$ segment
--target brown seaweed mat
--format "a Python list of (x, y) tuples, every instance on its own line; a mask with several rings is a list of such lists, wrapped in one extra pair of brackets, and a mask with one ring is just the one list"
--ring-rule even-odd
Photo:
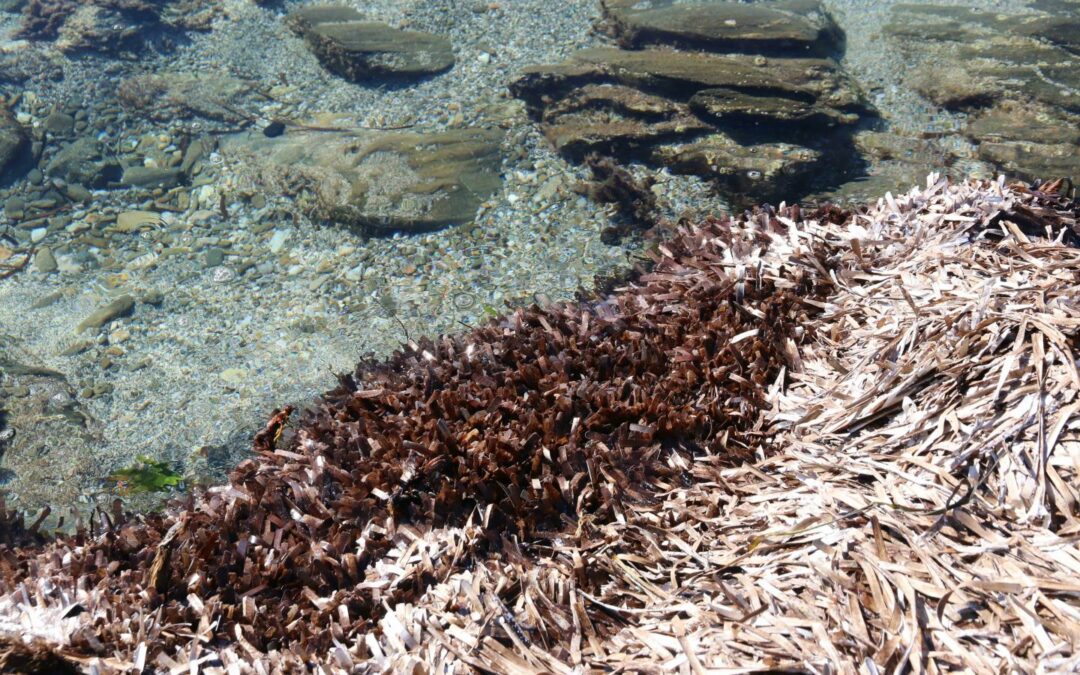
[(952, 184), (932, 174), (925, 187), (854, 214), (783, 207), (688, 226), (655, 250), (653, 268), (610, 295), (579, 303), (523, 310), (471, 332), (409, 346), (384, 363), (365, 363), (305, 412), (278, 411), (255, 440), (256, 456), (233, 471), (229, 484), (190, 498), (167, 513), (128, 520), (103, 514), (80, 534), (44, 544), (3, 515), (15, 535), (0, 550), (0, 670), (204, 673), (344, 672), (519, 673), (640, 672), (1065, 672), (1080, 669), (1080, 438), (1080, 377), (1076, 364), (1080, 326), (1079, 209), (1050, 185)]

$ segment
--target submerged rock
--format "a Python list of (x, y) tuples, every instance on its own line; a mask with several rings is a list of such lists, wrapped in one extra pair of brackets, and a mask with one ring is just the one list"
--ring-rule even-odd
[(348, 134), (329, 134), (298, 130), (271, 139), (260, 133), (245, 134), (225, 141), (223, 150), (236, 153), (263, 184), (293, 195), (315, 216), (371, 232), (430, 230), (473, 220), (479, 205), (500, 187), (502, 131), (474, 128), (438, 133), (409, 133), (359, 130)]
[(892, 21), (884, 27), (885, 34), (915, 62), (910, 77), (917, 89), (933, 102), (948, 108), (964, 109), (983, 107), (1004, 99), (1032, 99), (1067, 110), (1080, 112), (1080, 58), (1075, 52), (1080, 33), (1080, 19), (1040, 15), (997, 14), (950, 6), (901, 5), (894, 7)]
[(159, 73), (138, 75), (124, 80), (117, 89), (117, 96), (127, 110), (136, 112), (155, 121), (171, 120), (179, 116), (185, 117), (196, 116), (232, 124), (249, 121), (249, 117), (240, 112), (244, 107), (244, 96), (253, 89), (253, 83), (222, 73), (201, 73), (197, 74), (167, 71)]
[(315, 6), (298, 9), (290, 17), (290, 22), (294, 28), (307, 42), (325, 68), (351, 81), (360, 82), (373, 78), (417, 78), (442, 72), (452, 67), (455, 61), (451, 42), (443, 37), (427, 33), (397, 29), (383, 23), (364, 21), (362, 15), (350, 8), (331, 6)]
[(515, 93), (536, 106), (547, 93), (566, 93), (583, 84), (597, 82), (620, 84), (659, 94), (673, 101), (683, 101), (702, 90), (727, 89), (741, 93), (747, 102), (755, 96), (788, 99), (793, 106), (814, 105), (834, 113), (838, 121), (855, 122), (859, 112), (865, 112), (866, 106), (852, 80), (830, 59), (806, 58), (767, 58), (761, 55), (723, 54), (677, 51), (666, 49), (627, 50), (611, 48), (593, 48), (579, 51), (563, 64), (527, 68), (513, 86)]
[[(913, 63), (907, 85), (943, 108), (968, 112), (974, 114), (962, 134), (976, 144), (976, 156), (1003, 171), (1029, 178), (1080, 177), (1080, 152), (1077, 148), (1077, 130), (1080, 126), (1080, 20), (1073, 14), (1007, 14), (977, 11), (961, 7), (900, 4), (893, 9), (893, 19), (883, 30)], [(1035, 3), (1052, 12), (1070, 3)]]
[(122, 170), (118, 163), (105, 158), (100, 142), (90, 137), (83, 137), (60, 149), (48, 163), (45, 168), (45, 174), (51, 177), (60, 178), (69, 183), (79, 184), (92, 188), (102, 188), (121, 177)]
[(1005, 102), (974, 117), (964, 129), (964, 134), (978, 143), (977, 157), (1016, 175), (1031, 179), (1045, 176), (1080, 177), (1080, 120), (1068, 117), (1047, 107), (1010, 101)]
[[(730, 196), (769, 200), (786, 191), (790, 199), (800, 179), (844, 171), (854, 156), (849, 134), (864, 116), (873, 114), (854, 82), (831, 58), (806, 57), (807, 53), (830, 50), (840, 45), (831, 21), (816, 2), (799, 1), (748, 5), (720, 2), (677, 4), (610, 0), (604, 4), (611, 29), (624, 45), (651, 45), (643, 49), (595, 48), (579, 51), (561, 64), (527, 67), (511, 85), (511, 92), (525, 103), (554, 147), (576, 161), (593, 152), (629, 161), (641, 160), (712, 180)], [(732, 52), (680, 51), (671, 47), (692, 46)], [(740, 53), (750, 48), (764, 53)]]
[(4, 173), (11, 166), (17, 163), (22, 153), (29, 148), (29, 141), (26, 131), (9, 111), (5, 109), (0, 109), (0, 174)]
[(740, 144), (724, 134), (718, 133), (685, 144), (658, 147), (651, 156), (654, 161), (679, 173), (709, 176), (724, 192), (738, 194), (780, 194), (797, 189), (799, 182), (821, 161), (822, 153), (805, 147), (783, 143), (756, 144)]
[(176, 30), (195, 29), (206, 29), (219, 10), (210, 0), (29, 0), (23, 10), (23, 21), (17, 36), (33, 40), (53, 40), (61, 51), (80, 51), (84, 50), (112, 53), (141, 48), (156, 29), (165, 28)]
[(152, 188), (158, 187), (169, 189), (182, 183), (185, 177), (183, 171), (179, 168), (161, 167), (133, 166), (124, 169), (121, 179), (122, 184), (129, 187)]
[(96, 330), (108, 323), (119, 318), (130, 316), (133, 312), (136, 304), (133, 295), (123, 295), (91, 313), (76, 327), (76, 332), (83, 332), (89, 330)]
[(623, 46), (637, 48), (645, 45), (668, 44), (714, 51), (819, 55), (823, 56), (842, 50), (842, 33), (829, 15), (821, 10), (816, 0), (791, 0), (780, 2), (745, 4), (717, 1), (676, 3), (672, 0), (656, 0), (644, 3), (639, 0), (604, 0), (601, 4), (611, 32), (615, 34)]

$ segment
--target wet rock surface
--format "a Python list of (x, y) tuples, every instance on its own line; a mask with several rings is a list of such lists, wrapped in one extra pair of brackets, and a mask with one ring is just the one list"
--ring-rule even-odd
[(162, 29), (182, 30), (206, 28), (220, 9), (205, 0), (29, 0), (22, 9), (24, 18), (17, 36), (33, 40), (52, 40), (59, 50), (67, 52), (92, 51), (111, 53), (140, 49)]
[(263, 184), (276, 187), (308, 203), (312, 215), (369, 232), (424, 231), (471, 221), (481, 203), (501, 186), (501, 131), (486, 129), (465, 129), (434, 133), (418, 133), (373, 131), (337, 134), (299, 130), (290, 131), (276, 138), (258, 132), (227, 140), (222, 149), (249, 158)]
[[(735, 199), (798, 198), (796, 184), (806, 184), (813, 175), (826, 180), (838, 178), (858, 164), (850, 136), (856, 125), (874, 114), (852, 79), (830, 58), (806, 56), (837, 49), (842, 42), (829, 16), (814, 2), (787, 2), (744, 5), (723, 2), (634, 4), (621, 0), (605, 3), (609, 30), (624, 45), (643, 49), (603, 47), (579, 51), (564, 63), (527, 68), (511, 86), (512, 93), (525, 101), (549, 140), (562, 153), (578, 161), (589, 153), (617, 156), (624, 161), (640, 161), (713, 180), (723, 193)], [(686, 46), (709, 49), (703, 52), (672, 49)]]
[(638, 0), (603, 0), (602, 7), (609, 32), (616, 37), (622, 46), (633, 48), (659, 44), (727, 52), (772, 53), (783, 56), (799, 53), (808, 56), (828, 56), (842, 49), (842, 33), (828, 14), (824, 12), (816, 0), (794, 0), (773, 3), (741, 4), (709, 2), (676, 3), (670, 0), (643, 3)]
[(964, 129), (964, 134), (978, 144), (978, 154), (980, 158), (1002, 168), (1011, 174), (1034, 178), (1046, 176), (1070, 178), (1075, 181), (1080, 177), (1080, 117), (1069, 115), (1046, 106), (1028, 104), (1012, 101), (1006, 101), (976, 115)]
[(133, 312), (136, 303), (134, 298), (130, 295), (123, 295), (92, 313), (77, 326), (76, 331), (81, 332), (88, 330), (97, 330), (109, 322), (121, 317), (128, 316)]
[(96, 188), (105, 187), (108, 183), (117, 179), (122, 175), (121, 167), (108, 157), (101, 143), (90, 137), (83, 137), (61, 148), (53, 157), (45, 167), (45, 175), (52, 177), (59, 178), (69, 183), (74, 183)]
[(1031, 6), (1050, 13), (1002, 14), (949, 6), (898, 5), (893, 9), (891, 22), (884, 28), (886, 36), (914, 62), (907, 84), (938, 106), (970, 114), (970, 121), (961, 132), (975, 145), (975, 157), (1012, 175), (1030, 179), (1060, 177), (1076, 179), (1080, 174), (1080, 151), (1076, 143), (1076, 129), (1080, 128), (1080, 22), (1075, 13), (1076, 5), (1068, 2), (1040, 2)]
[(363, 82), (373, 78), (414, 79), (446, 71), (454, 65), (453, 47), (448, 39), (429, 33), (396, 29), (384, 23), (366, 21), (360, 13), (351, 8), (332, 6), (313, 6), (298, 9), (289, 17), (295, 31), (304, 37), (319, 60), (327, 69), (353, 82)]
[(24, 128), (20, 125), (12, 114), (6, 110), (0, 110), (0, 176), (20, 159), (20, 155), (29, 148), (29, 138)]
[(240, 112), (245, 106), (245, 96), (254, 88), (251, 83), (224, 73), (201, 73), (164, 72), (152, 74), (143, 74), (126, 79), (118, 86), (117, 97), (127, 110), (156, 121), (170, 120), (178, 116), (201, 118), (233, 124), (249, 121), (249, 117)]

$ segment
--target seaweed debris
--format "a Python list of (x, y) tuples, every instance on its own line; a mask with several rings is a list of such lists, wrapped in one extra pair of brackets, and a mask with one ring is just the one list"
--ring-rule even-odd
[(183, 476), (172, 469), (167, 463), (144, 456), (139, 456), (136, 464), (118, 470), (109, 475), (106, 480), (118, 492), (122, 494), (132, 494), (165, 491), (183, 484)]
[(321, 672), (549, 672), (740, 669), (858, 672), (872, 663), (883, 670), (1067, 671), (1080, 665), (1073, 639), (1080, 631), (1077, 465), (1080, 450), (1078, 249), (1062, 243), (1080, 218), (1080, 209), (1052, 189), (979, 182), (956, 185), (931, 174), (925, 189), (884, 198), (861, 214), (821, 210), (822, 221), (786, 205), (686, 226), (652, 252), (653, 267), (605, 298), (516, 311), (471, 332), (410, 344), (385, 362), (366, 361), (293, 421), (289, 409), (276, 411), (256, 440), (257, 457), (240, 464), (225, 485), (189, 498), (164, 515), (101, 518), (101, 527), (45, 545), (0, 548), (0, 633), (53, 645), (54, 653), (100, 671)]
[(585, 159), (585, 163), (592, 173), (592, 180), (579, 186), (578, 191), (600, 204), (613, 204), (621, 220), (620, 224), (606, 228), (601, 234), (602, 242), (614, 246), (634, 232), (649, 233), (665, 225), (659, 214), (656, 197), (652, 190), (654, 179), (638, 179), (616, 163), (614, 159), (590, 153)]

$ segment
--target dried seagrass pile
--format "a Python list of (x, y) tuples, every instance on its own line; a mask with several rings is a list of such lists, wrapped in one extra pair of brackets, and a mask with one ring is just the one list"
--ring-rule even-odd
[(874, 673), (888, 670), (1065, 671), (1080, 668), (1080, 432), (1080, 248), (1076, 248), (1080, 210), (1049, 184), (1038, 189), (995, 182), (952, 185), (931, 175), (926, 187), (859, 213), (781, 207), (689, 226), (656, 249), (653, 267), (611, 295), (580, 303), (524, 310), (470, 333), (410, 346), (385, 363), (365, 363), (305, 412), (278, 411), (254, 441), (258, 456), (234, 470), (229, 485), (189, 499), (165, 515), (128, 520), (105, 515), (80, 535), (40, 544), (30, 526), (0, 547), (0, 667), (167, 672), (426, 672), (743, 671), (757, 669)]

